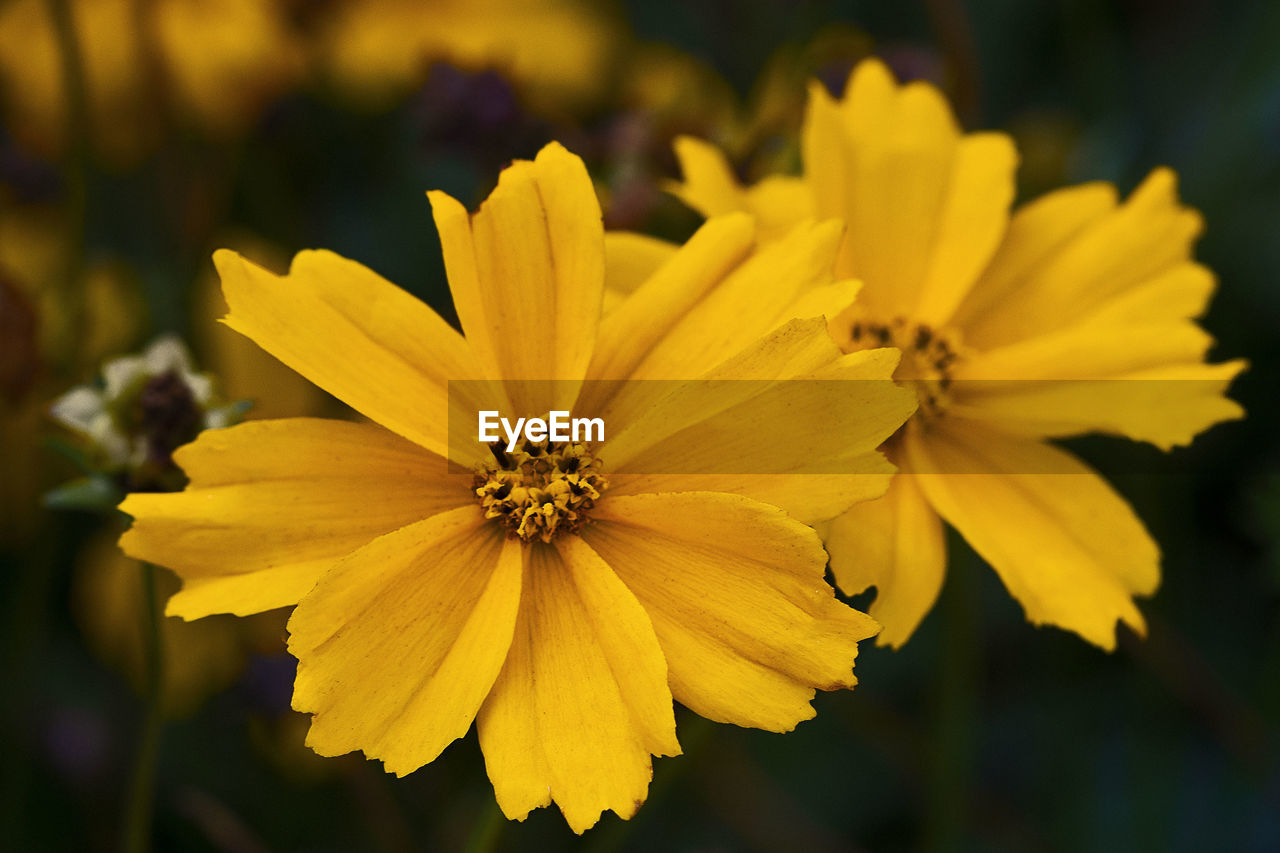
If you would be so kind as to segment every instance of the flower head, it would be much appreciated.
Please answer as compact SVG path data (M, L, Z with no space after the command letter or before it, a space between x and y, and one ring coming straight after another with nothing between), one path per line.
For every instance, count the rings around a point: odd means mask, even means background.
M1056 191L1010 214L1017 157L1010 139L998 133L962 133L941 94L925 82L901 85L874 59L856 67L840 100L813 84L802 139L804 174L741 188L720 152L698 140L682 139L676 147L686 175L676 194L707 216L750 209L778 233L809 217L837 217L847 223L836 272L864 281L856 303L832 321L831 334L846 352L896 345L904 355L895 375L918 392L920 410L888 447L902 471L884 499L857 505L826 527L836 582L849 593L877 587L871 613L885 625L880 643L905 643L938 595L946 562L941 518L952 524L997 571L1032 622L1062 626L1105 648L1113 647L1117 619L1141 632L1145 625L1132 597L1153 593L1159 580L1159 549L1126 502L1089 468L1044 439L1098 432L1127 436L1166 448L1189 443L1200 430L1243 413L1223 392L1245 362L1203 363L1211 339L1195 323L1214 289L1214 276L1190 256L1202 219L1178 202L1173 172L1159 168L1123 203L1110 185L1097 183Z
M245 614L291 604L289 649L300 660L293 706L312 715L308 744L324 756L361 750L397 774L412 773L475 725L499 804L514 819L555 801L575 832L591 827L606 808L628 818L645 798L653 755L678 755L672 699L711 719L784 732L811 715L814 690L850 687L857 642L877 630L872 619L838 602L824 580L826 555L807 521L830 517L885 488L892 470L875 450L914 410L914 399L889 381L897 352L880 349L842 356L826 332L824 314L848 302L853 287L830 281L839 228L807 222L777 244L755 249L755 223L742 214L714 219L606 315L601 310L605 280L626 255L606 251L598 203L582 161L553 143L532 162L515 162L475 215L442 193L430 193L462 336L425 305L360 265L326 252L301 252L286 276L275 276L227 251L215 255L230 309L228 324L374 421L361 424L311 419L260 421L206 433L176 455L192 482L180 495L133 495L121 505L136 521L120 543L129 554L174 568L185 581L168 612L191 618L217 612ZM476 414L476 404L524 416L561 408L596 413L611 425L607 439L584 442L528 440L510 451L449 427L451 409ZM798 379L870 379L862 396L831 399ZM744 447L768 449L770 475L737 474ZM851 461L844 474L802 476L816 458Z
M186 346L176 337L165 336L152 343L142 354L114 358L103 364L101 385L78 386L57 399L49 409L53 418L85 439L104 472L122 474L128 489L146 491L177 487L182 477L173 464L173 450L192 440L201 430L225 427L235 422L244 411L244 405L223 403L216 393L212 376L194 371Z
M156 139L159 117L171 112L188 124L217 136L239 132L256 118L263 106L302 76L304 57L282 9L252 0L167 0L140 11L131 0L74 0L68 4L81 61L90 135L97 151L112 164L132 166ZM49 6L39 0L14 0L0 7L0 82L14 133L24 144L46 155L55 155L67 148L66 128L71 88L65 79L57 28Z

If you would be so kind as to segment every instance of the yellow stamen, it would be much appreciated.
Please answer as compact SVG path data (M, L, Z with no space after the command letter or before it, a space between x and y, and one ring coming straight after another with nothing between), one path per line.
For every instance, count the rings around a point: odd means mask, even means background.
M586 444L548 442L537 444L527 442L515 453L508 453L498 444L491 445L496 461L479 465L474 480L475 492L487 518L497 519L508 529L508 535L528 542L538 539L549 543L557 534L577 532L588 520L589 511L609 484L602 473L600 460L593 456Z
M963 353L954 330L933 328L901 316L891 318L887 321L863 316L854 316L847 327L847 334L840 342L846 353L881 347L896 347L902 351L902 359L894 375L895 380L912 383L920 402L920 412L929 416L941 415L948 403L952 369Z

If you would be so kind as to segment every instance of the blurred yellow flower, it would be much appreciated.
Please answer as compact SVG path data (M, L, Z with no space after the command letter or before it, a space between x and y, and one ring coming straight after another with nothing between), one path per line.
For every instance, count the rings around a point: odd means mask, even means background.
M280 278L225 250L216 256L234 328L374 421L362 424L310 419L253 422L206 433L176 455L192 482L182 494L130 496L121 506L136 522L120 543L128 554L175 568L185 582L167 612L189 618L224 612L245 614L293 604L289 649L300 660L293 706L313 715L307 744L325 756L361 750L397 775L413 772L467 732L474 718L499 805L513 819L555 801L576 833L591 827L606 808L629 818L646 796L653 755L678 755L672 699L713 720L783 732L813 715L813 692L852 686L857 642L876 633L872 619L838 602L824 580L826 556L815 533L794 518L826 518L886 487L892 469L874 451L914 410L914 396L889 382L898 353L880 349L842 357L826 331L825 306L848 304L853 288L830 280L839 231L828 225L801 225L778 244L756 251L751 219L736 214L711 221L604 319L600 311L607 265L600 209L582 161L555 144L504 171L497 188L474 216L446 194L430 193L463 337L426 306L360 265L326 252L302 252ZM476 400L450 399L449 381L499 378L482 386L506 401L508 413L545 413L549 407L604 412L613 431L603 444L527 444L518 453L497 452L448 428L448 408ZM629 428L663 421L642 379L688 380L676 388L695 391L712 379L759 379L725 384L744 398L665 412L667 431ZM741 415L750 445L776 457L784 474L726 475L740 459L716 413ZM861 398L829 400L795 377L870 379ZM862 458L860 476L796 476L815 458ZM695 474L643 473L639 459L683 456ZM778 406L757 407L759 389L769 389ZM768 292L744 307L742 294Z
M1106 649L1114 646L1117 619L1142 633L1145 624L1132 596L1152 594L1159 582L1159 549L1127 503L1087 466L1044 440L1094 431L1126 436L1165 448L1188 443L1199 431L1243 412L1222 394L1245 362L1203 363L1212 339L1195 324L1214 288L1214 275L1190 257L1202 224L1199 214L1178 204L1173 172L1159 168L1122 204L1109 184L1095 183L1054 192L1010 214L1017 156L1010 139L999 133L962 134L941 93L923 82L899 86L881 62L868 60L855 70L840 101L813 83L802 137L803 177L775 176L747 189L738 184L721 153L704 142L683 138L676 147L685 173L677 195L707 216L748 209L776 234L806 217L836 217L847 222L836 274L864 280L857 302L830 325L834 337L848 353L870 346L898 346L905 355L895 377L914 384L921 409L887 448L902 471L884 499L854 507L825 530L836 581L847 593L877 587L871 614L885 625L879 642L896 646L906 641L937 597L946 564L941 516L992 565L1033 623L1059 625Z
M0 543L27 541L37 529L41 494L54 485L47 454L40 450L41 434L48 423L46 406L64 386L57 384L57 376L77 373L106 355L127 347L143 322L142 305L128 277L111 264L95 263L82 273L71 290L64 286L71 274L69 233L64 210L52 204L20 204L0 195L0 328L3 332L4 387L0 387L0 446L6 447L4 476L0 478Z
M432 63L442 61L469 70L496 69L510 76L534 105L552 109L577 106L597 98L608 84L612 59L622 33L616 20L597 4L568 0L344 0L319 13L317 51L322 74L357 106L366 109L383 109L409 93L425 79Z
M81 56L91 144L108 162L129 166L156 140L166 113L211 135L235 134L255 119L264 104L298 81L304 70L304 56L279 4L242 0L161 0L145 4L124 0L71 0L70 7ZM48 157L65 150L69 96L51 5L43 0L11 0L0 7L0 95L10 119L7 125L19 141Z
M167 617L160 622L164 658L161 704L167 716L182 717L194 711L206 698L228 687L239 674L250 650L283 652L284 613L275 612L244 621L224 616L193 622ZM82 552L72 582L72 610L90 648L110 665L124 672L136 689L145 687L144 615L140 581L142 565L121 552L114 543L119 531L112 527L89 541ZM178 579L169 572L158 572L156 577L159 602L178 589Z

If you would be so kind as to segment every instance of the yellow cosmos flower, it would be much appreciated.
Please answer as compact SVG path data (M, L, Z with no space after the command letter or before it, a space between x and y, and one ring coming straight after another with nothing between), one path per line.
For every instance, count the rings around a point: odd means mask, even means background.
M1010 139L999 133L962 134L941 93L923 82L899 86L881 62L867 61L854 70L842 100L812 84L802 143L804 174L741 187L716 149L690 138L677 143L685 179L674 191L706 216L749 209L775 234L808 217L839 217L848 225L836 273L864 280L857 303L831 323L832 334L846 351L893 344L905 353L895 378L911 381L921 399L920 411L889 445L902 471L884 499L854 507L825 530L836 580L849 593L876 586L872 615L885 625L879 642L896 646L906 641L937 597L946 563L941 517L955 527L996 570L1033 623L1059 625L1104 648L1112 649L1117 619L1142 633L1145 623L1132 597L1152 594L1159 581L1159 549L1126 502L1093 471L1044 439L1097 432L1126 436L1165 448L1186 444L1208 426L1243 414L1223 393L1245 362L1203 363L1212 340L1193 320L1203 312L1216 282L1212 273L1192 259L1191 248L1203 225L1198 213L1179 204L1173 172L1159 168L1123 203L1109 184L1093 183L1054 192L1010 214L1017 157Z
M251 122L265 103L300 79L304 56L279 5L248 0L158 0L147 5L142 18L135 0L72 0L70 7L81 56L90 131L95 148L110 162L128 166L156 138L159 116L168 109L192 126L213 134L233 134ZM0 6L0 93L11 119L10 128L21 142L49 156L65 149L68 99L57 35L49 4L41 0L13 0Z
M344 0L335 9L322 12L317 56L322 69L337 89L362 108L382 108L407 94L425 78L432 62L443 61L468 70L496 69L510 76L526 95L545 107L573 106L597 97L607 82L610 64L622 30L608 15L588 3L573 0L407 0Z
M811 222L757 252L751 218L738 214L712 220L606 316L601 311L607 264L600 209L582 161L553 144L532 161L513 164L475 215L444 194L430 193L463 337L426 306L358 264L326 252L301 252L286 276L275 276L227 251L215 255L230 309L229 325L375 422L358 423L305 419L252 422L206 433L175 456L192 480L182 494L130 496L121 506L136 522L120 543L128 554L174 568L185 582L167 611L190 619L219 611L243 614L294 604L288 647L300 661L293 705L313 716L307 744L325 756L361 750L397 774L412 773L475 725L499 805L513 819L555 802L577 833L591 827L606 808L628 818L645 798L653 755L678 755L672 699L713 720L783 732L812 715L813 691L851 687L857 644L878 627L869 617L838 602L824 580L826 555L807 521L828 518L886 488L892 469L874 449L914 411L914 396L889 382L898 353L884 348L842 356L826 332L825 310L848 303L853 287L830 279L840 228ZM604 443L526 443L516 452L496 451L449 429L450 380L486 381L513 414L544 413L551 406L604 414L611 431ZM794 379L866 379L863 394L832 397ZM771 474L742 475L744 450L770 462ZM800 475L842 458L847 474ZM655 386L684 401L675 408L652 397Z

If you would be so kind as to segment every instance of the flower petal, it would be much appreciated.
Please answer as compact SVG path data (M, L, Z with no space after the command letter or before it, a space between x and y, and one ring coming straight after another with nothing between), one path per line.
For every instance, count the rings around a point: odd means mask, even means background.
M1069 454L1035 440L1005 435L995 430L951 426L906 435L904 469L917 474L917 483L934 508L992 565L1033 623L1060 626L1107 650L1114 649L1117 619L1141 634L1146 626L1132 596L1152 594L1159 582L1159 549L1128 504L1093 471Z
M898 358L897 350L879 349L838 356L822 319L793 321L698 381L641 384L640 392L654 387L667 393L655 400L644 400L643 413L628 409L627 425L604 445L611 471L626 474L886 474L892 469L879 461L869 468L857 468L912 415L917 397L890 380ZM639 391L618 396L630 405L638 402Z
M632 293L644 283L660 268L677 254L680 248L677 244L641 233L624 231L611 231L604 234L605 260L605 282L607 289L620 295Z
M1082 322L1116 299L1189 261L1192 244L1203 228L1198 212L1179 205L1175 174L1167 169L1156 169L1123 205L1116 206L1112 189L1095 185L1058 192L1018 213L1004 246L973 294L981 303L963 309L967 344L988 349L1036 337Z
M843 217L848 226L836 274L861 279L866 285L860 299L872 312L885 317L908 315L934 325L945 322L989 260L1005 230L1013 194L1017 155L1008 136L988 133L963 136L939 90L920 81L898 87L886 67L877 60L867 60L853 71L843 100L835 103L819 84L812 85L802 141L806 175L817 200L816 215Z
M326 251L302 251L294 259L288 276L276 276L226 249L213 255L231 311L225 322L296 371L373 420L436 453L446 454L445 431L448 380L473 377L476 371L465 340L425 304L359 264Z
M670 263L614 311L602 324L600 348L590 370L591 383L583 403L592 411L604 411L613 421L628 422L648 404L643 383L624 380L696 378L747 350L764 336L779 329L794 318L835 313L851 302L856 292L855 282L832 284L830 268L840 233L838 222L808 223L797 227L786 237L747 254L750 223L743 217L735 216L709 221Z
M668 184L667 189L695 210L709 218L737 211L749 212L756 218L763 237L769 239L780 236L799 223L814 217L813 195L807 183L801 177L771 176L749 188L742 188L723 153L711 143L684 135L675 139L673 147L683 175L683 181Z
M527 550L525 593L508 661L479 715L478 729L488 771L500 806L508 817L521 820L533 809L556 801L573 831L580 833L593 826L606 808L628 819L645 799L651 775L650 754L679 755L665 663L647 614L610 568L581 540L573 536L557 549L536 545Z
M845 594L854 595L874 586L877 592L868 613L884 626L876 644L899 647L909 638L936 601L942 585L946 561L945 539L940 519L927 502L910 474L896 475L883 498L855 505L824 527L823 533L836 583Z
M582 537L611 566L648 612L668 662L672 694L683 704L708 719L785 732L814 713L810 705L815 689L831 690L855 684L852 668L858 641L874 635L878 627L871 618L838 602L824 580L826 555L813 531L774 508L740 496L686 491L680 494L612 496L600 503Z
M1201 432L1217 423L1242 418L1245 410L1224 395L1234 378L1248 365L1242 359L1219 364L1186 363L1141 369L1111 378L1093 380L1029 381L968 381L952 386L958 391L948 413L953 417L999 424L1002 430L1032 437L1065 437L1098 431L1151 443L1164 450L1187 445Z
M297 607L289 621L289 650L299 661L293 708L313 715L306 743L320 755L333 756L356 750L383 761L387 771L402 776L435 759L451 741L464 736L501 669L511 643L521 594L523 547L471 506L442 513L382 536L332 566Z
M377 426L312 419L250 422L226 429L206 431L174 456L192 481L183 492L172 494L132 494L120 506L136 521L121 539L121 547L133 557L173 568L184 580L184 590L169 601L168 614L192 618L220 612L246 614L297 603L329 565L382 534L470 501L467 477L445 476L446 461Z
M593 186L581 159L554 142L543 148L534 161L518 161L503 171L497 187L474 215L468 216L460 204L441 192L429 193L441 238L453 299L462 325L490 378L507 379L517 415L542 414L552 408L568 408L592 357L603 297L605 262L602 216ZM553 383L523 383L519 380L566 380ZM555 400L543 399L549 389L558 396Z

